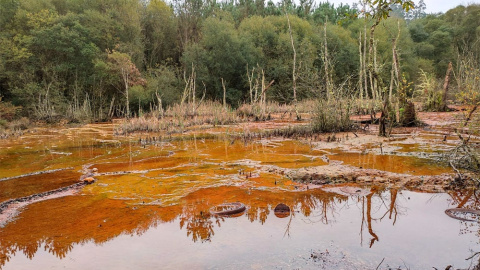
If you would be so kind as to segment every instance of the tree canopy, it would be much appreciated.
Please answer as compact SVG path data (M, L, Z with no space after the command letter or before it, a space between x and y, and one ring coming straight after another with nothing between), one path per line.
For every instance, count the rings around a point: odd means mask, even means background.
M286 12L289 16L297 57L297 94L299 99L320 95L325 88L326 71L336 85L350 81L351 93L359 93L359 63L363 56L359 51L365 50L364 40L370 38L367 30L375 23L372 17L365 16L364 6L336 5L326 2L316 4L311 0L273 2L261 0L222 1L174 0L167 2L160 0L90 0L0 0L0 98L23 108L22 114L39 119L54 119L59 116L75 117L75 111L87 103L89 112L96 121L137 112L126 109L130 106L147 109L157 102L157 96L164 96L163 106L179 101L188 76L195 68L197 94L212 100L221 100L226 87L226 101L234 107L250 100L249 75L257 79L262 75L268 82L274 81L268 93L269 99L284 102L292 102L292 51ZM470 54L478 59L480 55L480 5L459 6L443 14L425 14L425 2L419 0L413 9L407 12L394 1L384 1L390 5L375 33L378 74L386 81L390 79L392 56L392 40L401 30L397 44L402 73L408 81L417 81L421 70L439 77L444 75L449 62L458 61L458 55ZM122 75L122 69L128 71L128 83Z

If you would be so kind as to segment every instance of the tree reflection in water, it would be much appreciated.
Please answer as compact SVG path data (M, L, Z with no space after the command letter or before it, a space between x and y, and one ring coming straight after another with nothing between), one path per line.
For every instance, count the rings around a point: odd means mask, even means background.
M392 221L392 226L394 226L397 220L398 215L406 212L406 209L399 204L397 199L398 193L398 189L391 189L386 193L384 189L380 189L377 187L371 187L369 194L361 198L362 204L362 221L361 234L361 244L363 244L363 229L365 225L371 237L369 244L370 249L375 242L379 241L379 237L373 229L372 221L382 221L388 214L388 219ZM377 218L372 218L372 199L375 194L380 202L375 204L377 208L375 212L385 211L384 214ZM386 198L387 193L389 194L389 198Z
M480 201L479 199L480 191L476 190L457 190L448 192L448 194L450 197L449 202L452 208L463 208L473 210L480 210ZM474 233L480 240L480 231L477 226L473 222L465 221L460 221L461 226L460 230L460 234L467 234ZM471 267L468 269L476 270L480 270L480 252L472 251L472 255L465 259L472 261L471 262Z
M291 220L301 218L307 222L326 224L332 224L344 209L356 206L361 214L360 242L362 246L365 232L369 235L368 246L372 247L381 237L375 230L375 222L388 218L394 227L401 215L406 213L406 209L399 200L401 191L371 187L362 195L354 194L348 196L316 189L301 191L285 191L226 186L201 189L185 196L179 204L164 207L153 205L128 205L125 201L108 199L92 196L73 196L32 204L13 222L0 229L0 267L4 265L18 252L22 252L28 258L33 258L40 247L60 258L64 258L76 245L90 242L101 244L121 235L141 235L149 229L165 222L178 222L180 230L185 230L188 238L195 242L215 241L215 232L224 222L228 222L229 217L218 217L210 214L209 208L222 203L240 201L246 205L247 209L241 218L245 218L252 222L266 223L268 218L276 218L272 211L278 203L283 203L291 207ZM471 192L463 193L451 192L451 205L468 208L478 209L479 204L476 193ZM288 235L296 229L289 224L284 234Z

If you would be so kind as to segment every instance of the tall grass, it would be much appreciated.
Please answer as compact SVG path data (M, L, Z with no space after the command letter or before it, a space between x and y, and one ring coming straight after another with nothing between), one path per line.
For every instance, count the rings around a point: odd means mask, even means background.
M195 114L192 114L192 104L188 103L180 104L176 104L167 108L166 110L152 112L144 116L126 120L115 129L115 134L120 135L136 132L154 132L165 131L171 133L184 132L186 128L199 125L209 124L214 126L238 123L240 119L234 110L229 107L225 107L220 103L211 101L207 101L202 103L195 108Z
M10 121L10 122L3 119L0 119L0 139L5 139L11 137L23 136L25 130L27 130L31 125L31 121L27 118L23 117L18 119L17 119Z
M268 115L277 114L281 114L281 118L287 114L285 113L295 112L294 106L291 104L284 104L286 103L281 104L277 102L267 102L265 108L265 114L268 120ZM241 117L246 118L252 118L258 120L266 120L261 118L261 109L259 104L253 104L245 103L240 106L237 110L237 114ZM297 103L297 111L300 113L313 113L315 106L315 100L311 99L307 99Z

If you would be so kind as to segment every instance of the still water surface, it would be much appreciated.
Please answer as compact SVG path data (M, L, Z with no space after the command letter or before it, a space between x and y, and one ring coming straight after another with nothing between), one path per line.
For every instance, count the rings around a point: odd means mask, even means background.
M75 183L86 169L98 168L97 182L84 188L75 195L37 202L26 206L15 218L0 228L0 269L7 269L283 269L374 269L384 260L380 268L443 269L450 264L459 268L468 268L471 262L464 260L480 249L478 224L450 219L443 210L460 205L477 209L479 204L472 193L431 194L372 187L343 186L330 189L302 189L284 176L268 172L269 166L288 169L323 165L325 152L296 141L255 141L246 143L219 136L214 137L198 134L179 137L156 139L155 143L142 144L137 137L113 137L111 125L92 125L83 128L42 131L0 143L0 202L49 190ZM438 173L449 169L430 161L410 156L361 155L356 153L339 154L332 151L329 157L353 165L395 171L409 171ZM209 214L209 208L222 203L240 201L247 206L246 212L238 217L220 218ZM279 219L272 210L280 202L292 207L292 215ZM30 176L24 174L55 169L64 170Z

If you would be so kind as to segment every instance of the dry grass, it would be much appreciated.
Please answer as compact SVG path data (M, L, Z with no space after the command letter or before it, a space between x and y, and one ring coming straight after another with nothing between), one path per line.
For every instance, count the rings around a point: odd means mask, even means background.
M293 104L281 104L277 102L267 102L265 108L265 113L264 118L266 119L270 118L267 116L274 114L281 114L283 115L289 112L295 112L295 108L294 108ZM243 104L237 109L237 113L240 117L247 118L253 118L258 120L262 120L261 113L262 115L262 109L259 104ZM305 100L297 103L297 109L299 113L313 113L315 106L315 100Z
M31 123L29 119L24 117L22 117L22 118L14 120L10 122L9 122L5 120L0 120L0 139L6 139L6 138L22 136L23 135L25 130L26 130L30 127Z
M374 113L380 110L382 106L382 102L380 100L368 99L356 99L352 101L351 102L351 112L355 114L362 115L366 115Z
M235 111L228 107L224 109L223 105L217 102L210 102L208 101L203 103L194 109L191 104L176 104L168 108L162 112L157 111L138 118L134 118L126 120L115 129L115 135L122 135L137 132L155 132L164 131L168 133L180 133L184 132L186 128L199 125L209 124L214 126L238 123L240 120ZM192 114L194 110L196 114Z
M231 109L230 107L224 108L221 103L208 101L203 103L194 109L191 104L176 104L163 111L157 111L151 112L141 117L129 119L122 122L115 130L115 135L123 135L135 132L153 132L182 133L187 129L194 126L206 125L210 125L214 126L232 124L248 121L270 120L273 116L282 118L286 113L295 111L293 105L289 105L272 102L267 102L264 117L261 117L261 109L258 105L244 104L236 110ZM299 113L305 113L313 115L318 112L318 100L305 100L297 104L297 109ZM348 116L342 113L345 111L337 106L335 112L343 116L340 122L343 125L348 125L344 120ZM337 118L332 118L332 123L338 123ZM304 133L303 129L295 131L297 133ZM344 128L339 129L344 131Z

